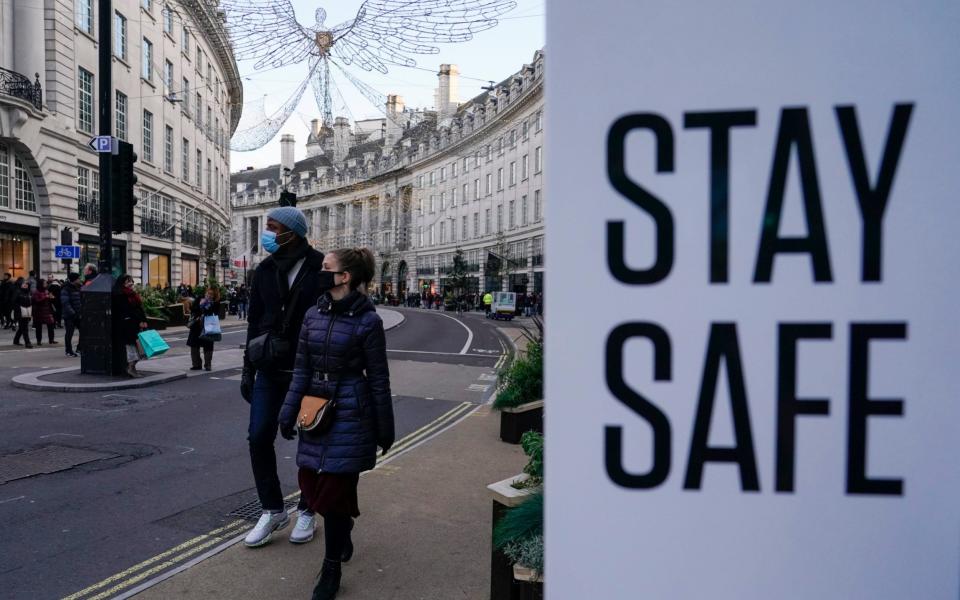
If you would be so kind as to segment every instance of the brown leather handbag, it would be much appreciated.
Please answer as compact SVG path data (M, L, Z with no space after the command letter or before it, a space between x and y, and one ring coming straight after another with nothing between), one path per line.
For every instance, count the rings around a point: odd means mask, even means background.
M316 396L305 395L302 400L300 409L297 420L298 428L302 431L312 431L321 432L328 428L333 419L333 415L336 404L334 400Z

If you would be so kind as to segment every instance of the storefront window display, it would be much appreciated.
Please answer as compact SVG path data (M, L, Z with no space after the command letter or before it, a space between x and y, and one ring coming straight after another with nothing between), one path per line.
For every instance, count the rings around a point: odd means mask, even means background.
M156 288L162 288L170 284L170 256L167 254L161 254L148 251L142 251L142 260L143 284Z
M199 284L199 260L195 259L183 259L181 265L181 282L191 286L195 286Z
M0 233L0 273L10 273L14 279L21 277L27 277L30 271L35 270L34 259L36 244L36 238L30 235L14 233Z
M86 242L81 240L80 244L81 248L81 255L80 268L89 263L99 265L100 247L98 242ZM126 262L125 257L125 247L115 244L112 248L112 274L114 278L118 278L124 274Z

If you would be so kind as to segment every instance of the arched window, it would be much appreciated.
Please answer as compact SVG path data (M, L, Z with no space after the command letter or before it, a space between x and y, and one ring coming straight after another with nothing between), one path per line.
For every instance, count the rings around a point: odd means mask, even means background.
M36 202L32 177L24 164L11 148L0 143L0 208L12 208L23 211L37 212Z

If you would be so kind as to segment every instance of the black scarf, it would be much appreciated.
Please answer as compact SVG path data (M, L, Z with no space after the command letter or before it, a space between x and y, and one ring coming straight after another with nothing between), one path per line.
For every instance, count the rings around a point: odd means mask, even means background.
M361 295L360 291L354 290L339 300L332 301L330 307L331 312L338 314L342 314L351 311Z
M295 266L297 262L306 256L311 246L304 239L294 234L295 240L287 244L280 247L276 252L271 255L281 273L286 274Z

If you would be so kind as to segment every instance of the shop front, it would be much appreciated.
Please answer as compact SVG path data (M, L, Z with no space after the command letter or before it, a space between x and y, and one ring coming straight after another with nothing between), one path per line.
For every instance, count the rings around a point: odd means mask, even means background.
M184 283L192 287L197 286L200 282L199 274L200 272L199 268L200 262L198 257L186 255L183 255L181 262L181 281L178 283Z
M88 263L95 265L99 265L100 249L100 243L99 238L95 236L81 235L79 239L79 245L81 249L81 257L79 267L81 269ZM122 240L114 240L112 246L112 274L114 278L118 278L126 272L126 243Z
M10 273L13 278L28 277L30 271L36 271L39 260L38 229L34 227L0 223L0 273Z
M170 283L171 274L170 266L171 262L169 252L165 251L143 248L141 253L142 261L142 284L155 288L163 288L173 284Z

